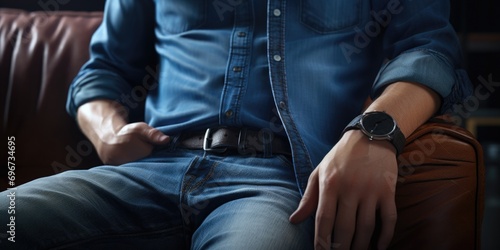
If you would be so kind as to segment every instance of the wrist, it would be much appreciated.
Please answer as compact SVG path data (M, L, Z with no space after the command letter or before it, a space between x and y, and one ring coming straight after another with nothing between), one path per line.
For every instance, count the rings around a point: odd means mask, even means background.
M370 149L377 148L383 151L397 155L396 148L389 141L383 140L370 140L361 130L357 129L346 131L343 135L341 139L344 145L352 143L354 150L358 150L360 152L360 156L365 156L374 153L374 150L368 150L366 151L360 149L362 148L366 148ZM381 152L378 149L377 152ZM364 146L359 147L363 144Z
M400 154L404 147L405 143L405 139L404 135L399 128L395 120L388 114L384 112L380 111L371 111L357 116L347 125L343 132L344 133L351 130L357 130L361 132L368 140L373 141L382 141L389 142L395 148L396 154Z
M77 112L77 121L82 131L95 145L100 141L107 141L118 133L122 127L127 124L126 113L121 105L116 102L109 100L97 100L81 105Z

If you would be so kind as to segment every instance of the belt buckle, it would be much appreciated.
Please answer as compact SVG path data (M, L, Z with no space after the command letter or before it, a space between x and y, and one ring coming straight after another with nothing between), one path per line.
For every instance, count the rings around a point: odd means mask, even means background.
M206 152L220 153L224 153L227 149L228 148L223 148L215 149L210 146L212 146L211 143L213 139L212 138L212 133L211 128L207 128L207 129L204 136L203 143L203 150Z

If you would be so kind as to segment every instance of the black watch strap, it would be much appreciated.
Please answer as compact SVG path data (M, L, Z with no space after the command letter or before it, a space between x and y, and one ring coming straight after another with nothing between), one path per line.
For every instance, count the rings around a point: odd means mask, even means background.
M405 145L406 144L406 140L404 134L403 134L398 126L397 125L395 129L393 132L391 140L387 140L395 147L396 151L396 155L398 155L402 153ZM357 116L356 116L345 128L342 133L343 134L348 131L354 129L362 129L360 125L360 121L363 117L366 114L361 114Z
M361 119L364 115L365 114L361 114L357 116L343 129L342 135L349 130L356 129L361 129L361 126L360 128L359 123Z
M397 155L398 155L402 153L405 145L406 144L406 140L404 135L401 131L397 125L393 135L391 143L393 144L396 149L397 153L396 151Z

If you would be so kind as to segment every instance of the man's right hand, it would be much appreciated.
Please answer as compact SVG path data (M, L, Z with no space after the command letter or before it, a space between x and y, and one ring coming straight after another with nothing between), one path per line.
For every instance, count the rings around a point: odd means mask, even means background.
M170 138L157 129L150 126L143 122L127 124L127 115L123 106L111 100L94 100L79 107L77 114L78 123L82 131L89 139L95 147L100 158L104 164L119 165L140 159L150 155L155 145L163 145L169 143Z

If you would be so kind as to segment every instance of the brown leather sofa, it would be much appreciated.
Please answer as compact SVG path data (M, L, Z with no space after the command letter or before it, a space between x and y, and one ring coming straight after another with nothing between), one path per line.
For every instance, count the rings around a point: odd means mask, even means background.
M92 146L82 135L73 119L66 114L65 103L69 84L88 57L88 46L91 35L100 23L102 13L54 12L27 12L9 9L0 9L0 98L1 136L6 146L8 137L15 136L15 186L33 179L71 169L84 169L100 164ZM484 171L481 146L466 130L434 118L424 125L408 138L407 146L400 157L400 168L396 193L396 200L398 208L398 220L391 249L479 249L481 222L483 213ZM7 167L2 167L1 190L10 187ZM5 145L2 151L2 160L5 164L8 156Z

